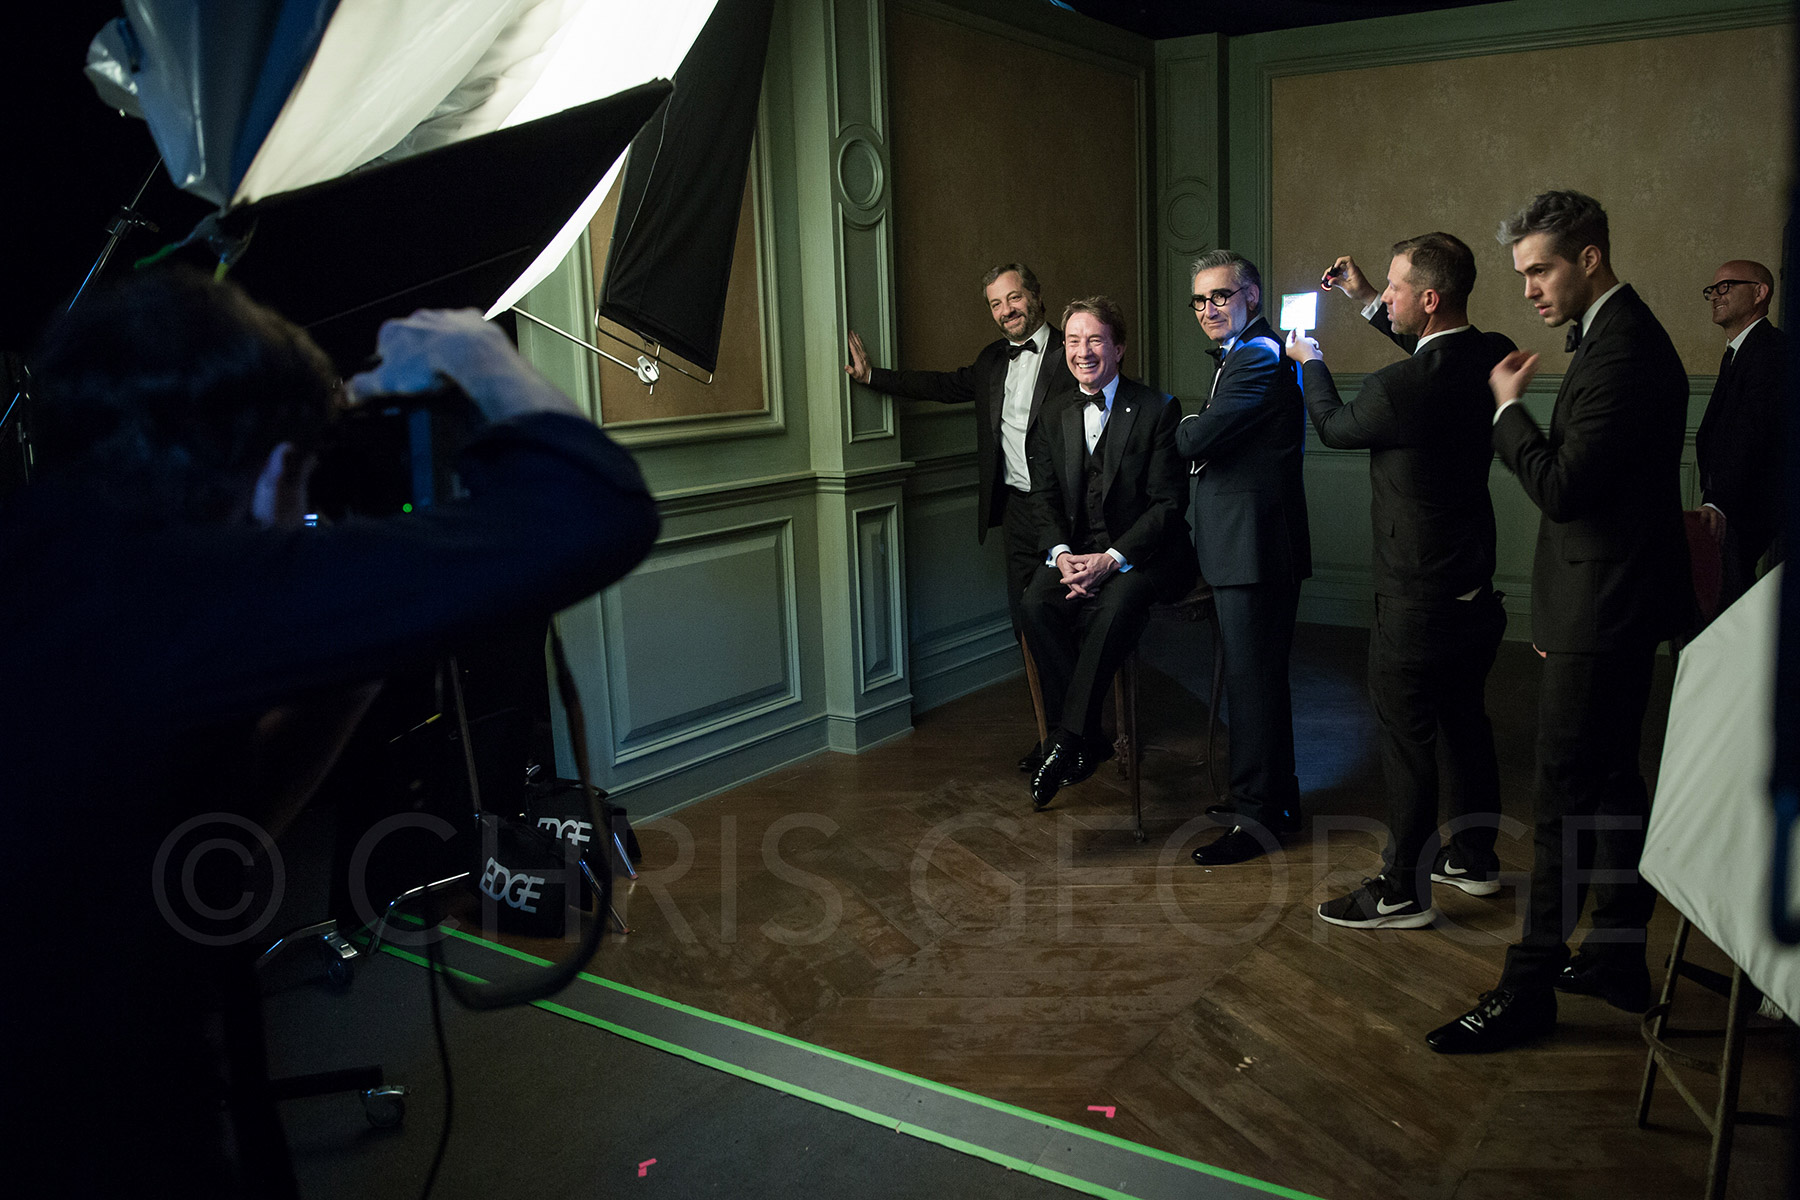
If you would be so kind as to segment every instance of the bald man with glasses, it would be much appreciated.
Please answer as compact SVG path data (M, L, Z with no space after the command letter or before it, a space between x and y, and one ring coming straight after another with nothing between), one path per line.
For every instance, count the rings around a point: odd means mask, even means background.
M1787 357L1787 335L1767 320L1775 282L1768 268L1751 260L1732 260L1722 265L1701 295L1708 301L1712 322L1723 330L1727 341L1714 388L1695 440L1702 496L1701 518L1721 549L1721 610L1743 594L1755 580L1757 563L1776 541L1780 514L1782 403ZM1773 557L1778 561L1782 551L1775 545Z

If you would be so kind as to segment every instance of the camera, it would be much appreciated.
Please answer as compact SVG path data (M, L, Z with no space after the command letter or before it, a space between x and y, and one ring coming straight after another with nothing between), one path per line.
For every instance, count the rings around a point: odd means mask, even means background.
M459 498L466 493L456 470L457 457L486 420L461 388L447 382L432 391L403 395L375 396L342 411L328 427L319 447L318 462L309 484L314 511L335 521L350 515L385 516L413 512Z

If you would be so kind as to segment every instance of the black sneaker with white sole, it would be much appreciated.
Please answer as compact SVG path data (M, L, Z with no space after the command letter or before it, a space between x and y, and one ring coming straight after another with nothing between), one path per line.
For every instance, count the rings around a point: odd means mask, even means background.
M1500 889L1497 866L1478 866L1459 857L1454 846L1444 846L1437 855L1430 877L1432 882L1451 885L1471 895L1488 896Z
M1386 876L1364 878L1362 886L1347 895L1320 905L1317 910L1320 918L1331 924L1351 928L1379 929L1383 928L1408 929L1429 926L1437 917L1435 909L1413 898Z

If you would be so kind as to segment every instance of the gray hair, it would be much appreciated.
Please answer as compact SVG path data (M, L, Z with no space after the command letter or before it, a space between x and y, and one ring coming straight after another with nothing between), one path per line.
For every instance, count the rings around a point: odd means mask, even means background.
M1230 249L1218 248L1204 253L1194 260L1189 277L1196 276L1203 271L1221 267L1232 268L1234 284L1238 287L1254 286L1258 293L1258 302L1249 309L1253 315L1261 312L1261 282L1259 270L1248 258Z

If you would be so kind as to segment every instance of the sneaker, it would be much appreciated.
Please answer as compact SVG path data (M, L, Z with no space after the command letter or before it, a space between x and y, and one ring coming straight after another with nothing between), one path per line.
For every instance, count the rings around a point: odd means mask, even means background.
M1500 889L1497 867L1476 867L1456 857L1454 846L1445 846L1440 851L1435 861L1430 877L1432 882L1451 885L1472 895L1481 896L1491 895Z
M1436 911L1403 893L1397 885L1384 875L1365 879L1361 887L1347 895L1319 906L1318 914L1326 922L1343 927L1372 929L1387 928L1409 929L1429 926L1436 918Z

